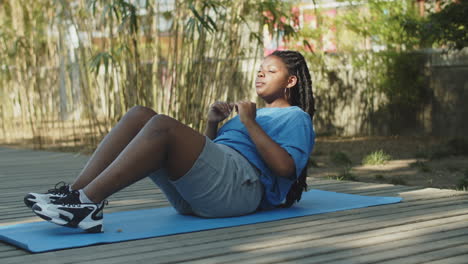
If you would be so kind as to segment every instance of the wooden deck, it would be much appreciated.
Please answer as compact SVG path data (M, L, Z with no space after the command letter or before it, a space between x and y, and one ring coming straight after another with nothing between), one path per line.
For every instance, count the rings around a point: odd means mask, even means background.
M0 263L179 263L183 262L198 263L360 263L464 263L468 263L468 192L352 182L310 179L311 188L364 195L403 196L403 203L302 217L272 222L118 243L94 246L37 254L32 254L0 241ZM71 182L89 157L71 154L0 148L0 207L3 212L0 216L0 225L38 221L24 205L22 200L25 192L46 190L60 180ZM106 212L169 206L162 195L150 180L146 179L112 196Z

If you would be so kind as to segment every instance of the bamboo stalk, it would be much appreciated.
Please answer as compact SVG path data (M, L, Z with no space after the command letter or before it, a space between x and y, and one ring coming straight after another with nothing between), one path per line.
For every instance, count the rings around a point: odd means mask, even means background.
M143 31L134 31L131 24L123 20L128 10L141 7L129 5L125 6L97 1L87 2L96 5L94 14L85 0L78 1L74 7L67 1L60 1L58 5L52 5L47 1L5 0L12 12L1 11L0 25L11 18L14 39L22 39L28 50L17 49L15 59L1 55L8 65L19 65L10 79L0 75L2 86L11 88L2 88L0 115L2 122L3 137L8 141L13 133L7 133L17 121L20 125L18 129L26 141L29 137L28 133L38 140L39 147L46 142L65 140L71 135L73 141L69 144L78 146L77 142L89 142L94 145L130 107L136 104L152 106L160 113L168 114L190 125L195 129L202 130L207 107L215 100L237 100L251 93L251 75L242 72L240 61L245 58L256 58L259 50L257 42L254 49L248 48L248 35L239 23L242 9L248 0L224 2L217 13L208 4L218 4L215 0L198 1L194 6L203 19L215 21L217 30L210 31L194 14L189 4L195 2L176 0L172 11L173 27L163 36L160 32L157 17L162 15L159 8L160 1L143 8L148 15L138 17L132 22L149 26ZM107 61L107 70L94 74L89 62L99 53L107 53L113 57ZM196 25L193 39L187 36L187 18L192 18ZM15 44L9 39L0 49L2 55ZM71 48L73 35L70 30L75 30L79 33ZM62 83L62 110L59 101L60 83ZM52 139L48 139L49 129L57 130ZM12 105L19 105L20 112L14 113ZM73 112L70 122L65 122L64 118ZM36 41L41 38L45 38L39 46ZM61 66L61 79L56 77ZM63 120L60 120L58 113L64 113ZM46 32L47 36L40 36L41 32ZM14 118L19 113L19 120Z

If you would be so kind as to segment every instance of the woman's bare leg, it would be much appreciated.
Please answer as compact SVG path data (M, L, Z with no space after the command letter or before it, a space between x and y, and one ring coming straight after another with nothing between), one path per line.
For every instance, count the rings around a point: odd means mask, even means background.
M158 113L148 108L140 106L135 106L127 112L117 124L104 138L74 182L71 186L72 190L82 189L99 175L103 171L108 167L129 143L139 132L150 119Z
M172 118L162 115L156 115L149 121L109 166L102 171L99 176L89 183L83 190L89 199L97 203L103 200L114 193L145 177L151 172L163 167L167 168L171 180L177 180L188 172L195 162L203 149L205 142L205 137L201 134L189 127Z

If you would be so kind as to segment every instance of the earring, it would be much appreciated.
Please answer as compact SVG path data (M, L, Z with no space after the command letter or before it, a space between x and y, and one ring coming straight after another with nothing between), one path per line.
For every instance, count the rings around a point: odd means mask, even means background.
M289 88L285 88L284 93L284 95L287 101L288 100L289 102L290 96L290 89Z

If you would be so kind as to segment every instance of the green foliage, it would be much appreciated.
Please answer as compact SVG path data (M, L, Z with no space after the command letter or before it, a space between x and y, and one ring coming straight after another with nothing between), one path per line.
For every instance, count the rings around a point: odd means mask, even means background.
M411 34L418 37L420 40L420 45L423 47L444 46L451 48L460 50L468 46L468 1L451 1L439 12L431 12L426 18L418 19L407 19L401 23L407 34Z
M440 159L448 157L452 155L452 151L448 148L448 146L444 144L444 145L433 146L429 153L429 159L433 160Z
M328 175L326 178L333 180L342 181L356 181L358 180L356 176L355 175L351 173L349 168L347 168L344 170L338 175Z
M354 1L342 1L350 4L351 8L337 19L337 24L352 32L362 38L370 38L374 44L384 46L388 50L403 50L414 47L419 41L414 35L403 30L402 21L410 20L412 21L417 20L418 17L412 0L391 1L369 0L365 8L363 8L362 3L358 3ZM348 48L352 50L356 50L356 45L351 42Z
M416 158L421 159L425 159L429 158L430 154L428 151L426 151L420 150L422 151L418 151L412 155Z
M97 75L101 66L102 65L103 65L106 73L110 72L109 71L109 66L116 62L114 58L110 53L106 52L99 52L94 56L92 57L89 65L91 72L95 73Z
M106 2L100 9L100 1L96 0L88 0L87 5L92 15L95 15L101 11L100 22L104 24L111 23L118 20L120 24L117 27L117 31L123 34L134 34L138 33L139 26L138 23L138 19L136 11L137 7L135 5L128 2L124 0L114 0ZM64 8L68 7L62 2Z
M420 161L416 161L416 162L410 164L411 168L412 167L418 168L419 171L424 172L431 172L431 168L428 166L427 162Z
M375 180L382 182L385 182L386 180L384 176L380 174L374 176Z
M359 69L363 68L367 70L368 85L367 90L364 94L370 102L377 92L384 94L388 100L386 106L381 108L386 110L388 116L393 120L412 117L402 117L398 115L399 109L407 109L411 112L415 112L425 104L430 96L426 88L424 66L426 62L424 54L419 54L411 51L418 48L419 38L413 34L404 30L405 21L418 21L419 17L411 1L384 1L370 0L368 4L368 13L359 6L357 6L338 18L339 24L344 26L348 30L353 32L362 41L370 38L372 44L384 47L386 51L376 52L370 55L354 56L352 60L354 68ZM359 47L354 40L348 48L353 52Z
M433 10L427 10L428 16L420 16L413 1L409 0L395 1L388 1L370 0L368 3L368 15L358 15L354 12L350 12L346 15L339 19L339 25L346 25L346 28L361 36L371 36L374 43L386 46L387 50L411 50L428 47L435 47L446 46L457 49L461 49L468 46L468 1L442 1L442 9L439 11ZM362 12L357 5L354 10ZM352 4L354 1L348 1Z
M333 164L337 166L340 166L341 173L338 175L333 177L333 179L338 180L344 180L355 181L357 180L354 174L351 173L351 168L352 162L350 158L348 157L346 153L340 151L338 152L334 152L330 153L330 159Z
M222 7L221 3L213 1L202 1L199 5L201 10L197 10L196 1L190 0L188 3L190 11L193 13L193 17L190 17L187 22L187 28L197 28L200 34L201 29L203 28L209 31L209 32L213 32L218 30L216 23L213 19L206 11L212 10L215 14L219 14L218 9ZM200 24L197 26L195 26L196 22L196 21Z
M363 158L362 163L365 165L380 165L384 164L393 158L388 154L386 153L382 150L378 150L367 155Z
M447 143L447 144L451 151L452 149L452 154L457 155L468 155L468 139L466 138L452 138L454 139L450 139Z
M291 3L279 0L241 1L216 0L134 1L117 0L103 1L95 0L55 1L4 0L0 9L0 117L2 131L23 130L25 137L45 138L52 134L46 129L51 127L57 128L53 142L70 140L61 138L73 131L73 142L85 141L89 136L93 145L102 137L129 108L135 105L144 105L171 116L199 131L203 130L207 106L216 100L234 101L251 96L255 65L262 56L262 33L266 26L275 38L280 34L290 37L295 34L290 17ZM72 121L72 125L62 125L67 120Z
M466 191L468 190L468 170L466 170L464 174L464 177L463 178L459 180L459 182L456 187L456 189Z
M341 132L335 125L333 119L340 104L347 105L353 96L360 98L360 107L366 119L370 123L387 122L381 127L388 127L388 133L400 133L410 124L417 126L418 112L425 107L432 95L428 89L427 75L425 71L426 55L422 53L416 52L420 47L420 37L404 29L410 21L416 23L422 19L419 15L412 0L390 1L371 0L366 2L346 1L348 6L337 10L337 16L332 18L328 17L318 8L314 14L317 18L317 28L311 27L305 27L298 32L296 43L301 42L305 40L314 47L313 52L305 52L315 78L314 88L317 96L323 103L315 121L323 127L334 129L330 132L337 134ZM327 38L331 28L336 28L336 42L339 53L328 54L322 50L323 39ZM380 50L373 52L369 50L369 45ZM399 115L403 111L415 114L413 115ZM303 50L310 50L307 45ZM360 95L354 95L357 90Z
M440 159L458 155L468 155L468 140L465 138L460 138L452 138L441 144L433 146L428 152L429 152L428 157L431 159Z
M311 167L318 168L319 166L317 162L311 157L310 157L308 161L308 166Z
M380 175L375 175L374 178L378 181L384 183L389 183L395 185L406 185L407 183L401 176L391 177L389 179L385 177L384 176L379 174Z
M382 78L379 83L382 91L388 98L390 103L396 107L402 107L419 108L421 104L425 103L429 97L426 87L424 70L424 66L426 59L424 54L400 52L383 52L379 54L385 62L386 67L385 74L385 78Z
M330 175L326 175L325 178L329 180L338 180L338 181L342 179L339 179L337 175L329 174Z
M338 179L342 180L351 181L357 181L357 179L355 175L351 173L351 169L349 168L345 168L342 173L341 172L338 176Z
M455 166L449 166L448 165L447 170L452 173L456 172L460 170L460 168Z
M286 40L296 35L296 30L293 28L292 23L289 19L291 16L290 12L291 8L291 4L287 1L275 0L270 0L268 1L253 1L253 6L249 7L255 9L258 13L256 14L261 14L260 18L261 18L260 24L267 26L268 30L271 35L276 35L280 32Z
M349 166L353 163L352 162L348 156L343 152L332 152L330 155L330 159L335 165L342 166Z

